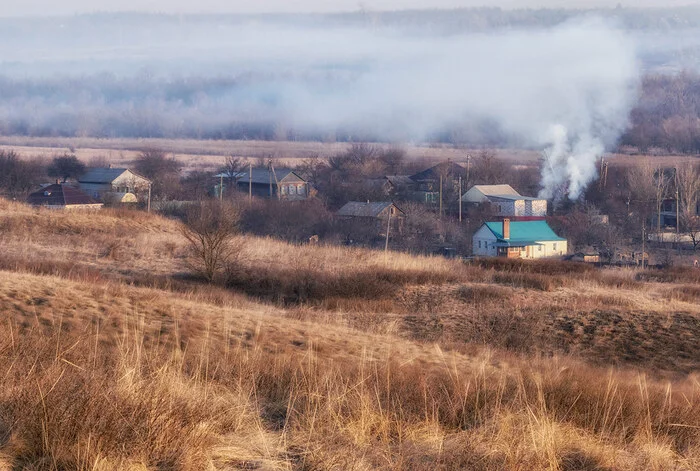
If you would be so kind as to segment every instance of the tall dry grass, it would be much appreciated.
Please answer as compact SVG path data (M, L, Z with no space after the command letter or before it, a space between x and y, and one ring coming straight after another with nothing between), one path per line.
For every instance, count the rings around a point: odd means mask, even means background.
M248 238L227 289L183 275L186 253L177 222L140 213L113 211L88 214L55 213L0 201L0 461L8 469L152 470L249 469L456 469L495 470L538 469L700 469L700 382L697 378L700 325L692 272L598 271L572 264L492 262L476 266L439 258L322 246L295 246L268 239Z
M0 438L0 451L10 467L29 469L444 469L693 469L700 465L700 382L695 375L674 381L658 381L643 374L607 368L594 368L567 358L532 358L527 361L479 348L468 356L380 335L363 336L346 329L281 319L277 314L251 315L203 303L175 299L155 290L116 287L112 293L82 293L80 283L47 278L42 289L41 277L27 275L3 285L3 291L17 293L1 303L6 316L0 336ZM71 293L76 310L59 309ZM17 300L31 297L32 304L20 310Z

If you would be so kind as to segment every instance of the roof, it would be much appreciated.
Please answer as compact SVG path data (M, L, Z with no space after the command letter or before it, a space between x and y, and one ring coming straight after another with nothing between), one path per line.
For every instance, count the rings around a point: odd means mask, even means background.
M384 210L393 205L393 202L348 202L338 210L337 214L338 216L357 217L378 217Z
M304 181L306 180L291 169L287 168L275 168L272 175L268 168L253 168L249 171L242 171L237 174L237 182L242 184L251 182L257 184L269 184L270 181L275 182L275 176L279 182L291 174ZM215 175L218 178L222 177L227 179L230 175L226 173L222 173ZM252 180L250 177L252 172Z
M385 179L389 181L392 185L397 186L401 186L414 184L415 182L410 176L402 175L394 175L392 176L386 176Z
M503 222L486 222L485 224L499 241L512 243L516 242L523 243L533 243L537 241L565 241L566 239L557 236L546 221L510 221L510 239L504 239L502 234Z
M451 161L443 162L411 176L409 178L415 182L420 181L438 181L441 175L445 176L451 174L456 176L463 173L466 173L466 169L460 165Z
M148 180L132 170L125 168L114 168L111 167L107 168L92 168L87 170L85 174L81 175L78 179L78 182L83 183L111 183L123 174L128 171L138 177Z
M69 205L85 205L102 204L78 189L66 184L51 184L29 195L26 201L30 204L39 205L64 206Z
M517 199L521 199L524 198L514 189L510 185L506 184L499 184L495 185L475 185L471 187L476 189L486 196L497 197L505 198L511 196L516 196L521 197Z
M537 201L544 200L544 198L531 197L527 196L517 195L488 195L489 200L490 199L496 200L517 201L521 200L526 201Z

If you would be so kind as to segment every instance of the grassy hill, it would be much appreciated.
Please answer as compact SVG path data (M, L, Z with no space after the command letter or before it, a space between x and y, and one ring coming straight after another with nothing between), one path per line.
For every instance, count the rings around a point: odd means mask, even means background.
M187 246L176 221L137 212L108 210L90 214L50 212L0 200L0 469L183 470L218 469L484 469L547 469L576 470L697 469L700 465L700 385L697 374L700 361L700 273L692 270L649 271L605 270L570 264L485 262L477 266L444 259L332 247L294 246L268 239L244 237L237 267L224 285L208 285L190 274Z

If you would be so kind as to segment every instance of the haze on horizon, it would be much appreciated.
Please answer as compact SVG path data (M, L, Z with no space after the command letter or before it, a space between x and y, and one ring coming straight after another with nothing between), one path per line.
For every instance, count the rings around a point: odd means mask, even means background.
M501 0L493 2L486 0L336 0L330 2L319 0L263 0L256 2L232 2L225 0L201 0L194 2L187 0L68 0L61 2L46 0L11 0L10 4L3 5L0 11L0 17L69 15L102 12L127 12L178 13L188 14L207 13L306 13L313 12L326 13L365 10L372 11L384 11L414 9L437 9L483 7L499 7L505 9L532 8L613 8L619 5L630 8L671 7L690 5L697 5L698 1L686 0Z

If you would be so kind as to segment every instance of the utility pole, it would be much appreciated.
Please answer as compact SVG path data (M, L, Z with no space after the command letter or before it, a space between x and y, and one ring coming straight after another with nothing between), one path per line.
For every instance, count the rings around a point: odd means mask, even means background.
M645 223L646 222L642 221L642 269L646 268L645 267L645 254L646 240L645 227Z
M392 208L393 210L393 205L389 207L389 209L388 218L386 236L385 241L385 255L388 251L388 247L390 228L391 216Z
M679 199L679 182L677 172L677 166L674 170L675 176L675 186L676 196L675 200L676 212L676 241L678 254L680 255L681 251L680 234L680 229L679 208L680 204Z
M470 168L471 154L467 154L467 164L466 181L467 185L469 184L470 176Z
M148 189L148 195L147 208L147 212L150 213L151 211L151 188L152 184L153 183L149 182Z
M441 174L440 178L439 189L439 214L440 218L442 218L443 212L443 177Z
M249 161L249 202L253 201L252 200L252 162Z
M462 200L461 196L462 190L462 178L460 174L459 179L459 192L458 196L459 216L459 222L462 222Z

